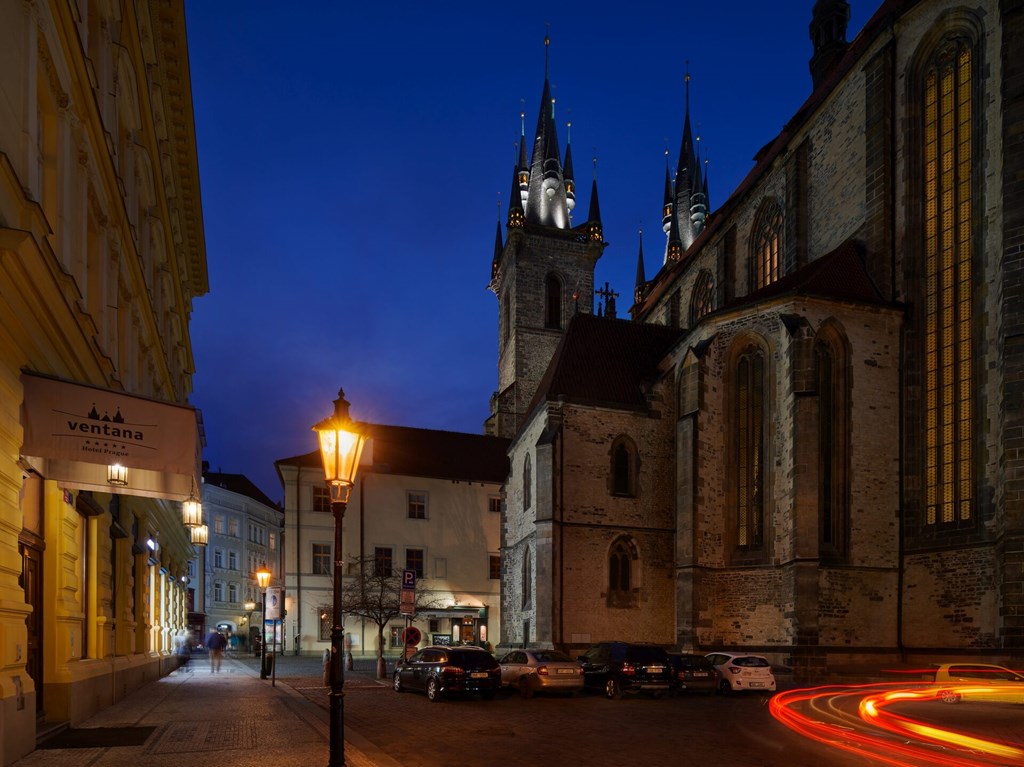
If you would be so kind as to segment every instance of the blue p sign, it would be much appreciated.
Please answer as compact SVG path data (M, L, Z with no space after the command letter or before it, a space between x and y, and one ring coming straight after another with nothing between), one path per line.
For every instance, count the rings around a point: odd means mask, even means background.
M416 586L416 570L404 569L402 572L402 590L415 590Z

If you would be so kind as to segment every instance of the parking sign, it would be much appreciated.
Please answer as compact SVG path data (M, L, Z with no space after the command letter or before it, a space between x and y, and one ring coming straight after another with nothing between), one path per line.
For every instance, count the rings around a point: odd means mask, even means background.
M416 586L416 571L409 569L403 569L402 574L402 590L415 590Z

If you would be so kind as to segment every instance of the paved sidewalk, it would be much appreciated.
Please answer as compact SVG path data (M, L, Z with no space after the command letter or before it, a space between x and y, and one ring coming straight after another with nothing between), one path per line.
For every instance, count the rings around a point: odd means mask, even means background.
M225 767L250 767L255 763L286 767L326 767L330 755L326 687L322 707L294 687L320 685L319 664L314 658L302 664L301 676L261 680L256 660L226 658L219 673L212 674L204 656L195 656L191 672L178 671L144 687L74 728L154 728L141 745L109 745L85 748L39 748L15 763L15 767L57 767L85 765L101 767L180 767L184 763L204 763ZM398 767L398 763L350 728L345 728L345 762L352 767ZM124 730L124 734L146 736L143 730Z

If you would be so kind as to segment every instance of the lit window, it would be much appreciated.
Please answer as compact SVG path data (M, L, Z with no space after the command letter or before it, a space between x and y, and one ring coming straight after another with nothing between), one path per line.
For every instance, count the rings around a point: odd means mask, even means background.
M782 222L782 211L775 199L767 198L761 204L755 217L751 235L751 261L754 289L762 288L777 281L781 275L780 262Z
M926 520L927 524L954 524L972 519L974 492L974 420L972 268L973 250L973 99L974 73L970 46L963 40L951 40L940 50L924 76L923 107L924 295L924 368L925 490Z

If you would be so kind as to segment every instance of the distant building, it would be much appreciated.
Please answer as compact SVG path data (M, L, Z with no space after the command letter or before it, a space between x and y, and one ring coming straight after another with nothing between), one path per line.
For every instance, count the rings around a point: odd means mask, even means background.
M420 629L423 642L496 644L501 631L499 614L501 489L508 472L507 440L488 436L383 425L368 425L370 437L344 519L343 557L347 574L353 574L356 561L371 561L384 572L416 571L420 600L433 606L416 614L412 624ZM285 493L286 628L289 653L318 654L329 647L333 616L334 521L319 451L275 462ZM344 616L345 638L355 656L377 656L377 625ZM386 628L384 652L390 657L401 654L405 619L397 615Z
M208 546L199 549L196 571L199 578L196 609L190 620L200 640L213 630L219 630L228 637L232 648L252 650L258 636L264 599L254 574L265 563L272 574L270 587L283 587L283 550L282 533L284 514L279 505L273 502L244 475L205 471L202 494L204 516L210 529ZM253 607L251 611L246 608L247 602Z
M809 680L845 664L966 655L989 659L1024 659L1024 495L1019 490L1024 466L1022 220L1024 94L1018 70L1024 58L1024 16L1019 3L886 0L853 41L847 43L848 2L817 0L810 22L812 90L797 113L757 155L751 173L723 204L712 206L687 112L676 170L651 197L662 202L665 255L649 280L640 248L630 320L616 319L612 292L594 314L593 267L604 248L594 182L587 220L574 225L570 216L571 157L560 155L546 81L531 158L519 153L505 237L497 236L490 284L498 299L499 373L488 430L512 440L502 544L502 643L579 650L598 640L635 639L696 651L740 649L761 652Z
M0 3L0 394L0 703L0 764L8 765L34 749L38 733L55 726L77 724L175 667L174 647L187 630L188 563L195 553L182 519L182 502L200 494L201 439L198 413L189 403L195 366L189 332L194 299L209 292L183 3L147 2L118 3L42 1Z

